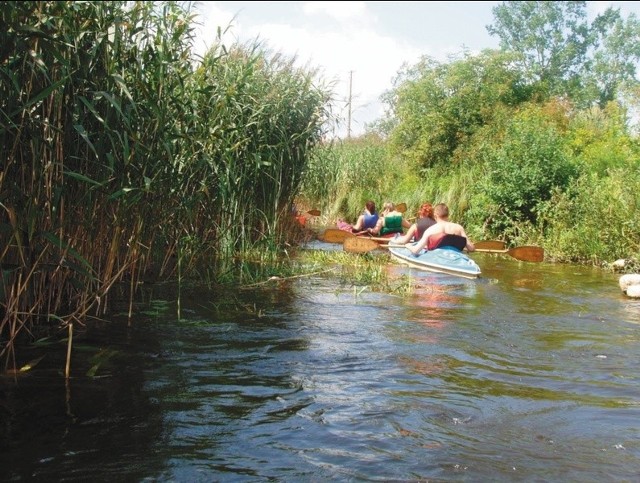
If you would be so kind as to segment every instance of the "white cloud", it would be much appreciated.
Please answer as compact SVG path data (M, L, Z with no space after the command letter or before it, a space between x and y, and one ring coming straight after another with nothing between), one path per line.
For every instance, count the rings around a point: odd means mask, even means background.
M313 23L302 22L298 24L279 22L249 23L244 20L241 11L233 22L225 41L239 40L243 42L258 40L271 50L296 59L299 65L320 69L320 74L324 81L333 85L337 102L333 110L346 120L348 113L347 105L350 94L352 101L352 135L362 134L365 124L373 121L383 112L379 100L380 95L391 86L391 81L405 60L416 61L420 55L416 49L391 37L378 33L374 28L377 21L364 2L305 2L302 6L303 13L312 19ZM197 51L204 53L204 46L210 47L215 40L217 26L226 27L234 17L234 13L224 9L224 2L204 2L198 9L205 24L198 35L200 46ZM343 125L339 135L345 135L348 126ZM351 80L351 92L348 86Z
M587 9L588 13L594 16L594 17L599 14L602 14L606 9L612 5L612 1L591 1L587 3Z
M323 14L340 22L350 22L357 21L359 22L368 21L371 17L367 9L365 2L359 1L347 1L335 2L321 1L315 2L305 2L303 6L303 12L309 16L315 16Z
M224 30L231 24L233 17L233 13L227 11L219 7L216 2L199 2L196 6L196 11L199 15L197 20L197 24L195 28L197 40L195 47L196 54L202 56L216 41L218 28Z
M471 52L478 52L485 48L497 47L497 39L487 34L485 26L493 21L491 9L500 2L368 2L358 1L336 2L317 1L301 2L231 2L197 2L196 7L204 24L198 31L198 44L197 51L201 54L216 41L216 30L229 28L222 40L228 45L235 41L246 43L260 41L264 47L289 57L295 57L299 66L318 70L325 82L332 83L336 102L332 110L346 120L348 114L347 103L351 92L352 104L352 134L357 135L363 131L365 124L372 122L384 113L379 98L384 91L391 88L393 79L404 63L415 64L422 54L446 63L450 55L459 54L464 46ZM588 15L593 18L610 6L621 9L623 16L640 10L640 2L600 1L588 1L587 5ZM347 133L344 124L339 135Z

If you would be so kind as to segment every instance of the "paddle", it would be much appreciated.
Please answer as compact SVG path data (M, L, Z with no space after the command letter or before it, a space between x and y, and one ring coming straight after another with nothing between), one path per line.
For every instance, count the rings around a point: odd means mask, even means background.
M504 243L499 241L486 241L475 243L476 251L502 254L506 254L520 261L537 262L542 262L544 258L544 251L542 248L533 246L524 246L507 249L483 248L489 246L504 246ZM381 244L369 238L361 238L353 236L349 238L344 238L343 245L344 250L354 253L363 253L380 248L388 248L388 246L404 246L395 244L391 238L387 246Z
M542 262L544 258L544 251L542 248L534 246L523 246L510 249L501 249L478 248L478 245L483 242L479 242L475 244L476 248L475 251L482 252L502 254L506 254L518 260L532 262Z
M352 233L347 231L335 228L327 228L319 237L322 241L330 243L342 243L347 238L356 237L371 240L379 243L386 243L392 240L392 237L383 237L368 235L366 231L356 233Z
M307 211L307 214L314 216L320 216L321 212L321 211L317 209L314 209Z
M348 238L354 238L355 236L354 234L347 231L335 228L327 228L321 236L320 239L325 242L330 243L342 243Z
M494 240L488 241L481 241L474 243L476 250L479 251L500 250L501 251L506 249L506 243L502 241Z
M378 243L374 241L367 238L360 238L353 236L344 239L343 246L344 251L355 253L365 253L379 248L380 247Z
M364 238L381 243L393 243L393 237L382 237L369 235L365 236L367 232L351 233L347 231L333 228L327 228L324 233L323 240L328 242L341 243L348 237L357 236L360 238ZM479 241L474 243L476 251L494 253L506 253L506 243L502 241L492 240L488 241Z
M389 237L390 236L375 236L369 235L365 237L376 242L380 244L383 243L388 243L392 241L394 239L393 236Z

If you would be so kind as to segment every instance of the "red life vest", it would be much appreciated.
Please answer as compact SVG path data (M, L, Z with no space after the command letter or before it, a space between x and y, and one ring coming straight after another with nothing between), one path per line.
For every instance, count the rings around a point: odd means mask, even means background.
M444 233L440 233L442 234L431 235L428 240L427 249L429 250L433 250L437 248L453 248L457 250L462 251L466 246L467 242L467 238L457 235L448 234Z

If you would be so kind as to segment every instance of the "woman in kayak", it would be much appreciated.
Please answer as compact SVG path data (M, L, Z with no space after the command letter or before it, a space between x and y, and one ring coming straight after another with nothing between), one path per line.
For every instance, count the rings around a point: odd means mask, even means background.
M423 203L419 208L417 221L409 227L407 233L394 239L394 243L403 244L412 241L418 241L427 229L436 223L434 216L434 210L431 203Z
M390 202L386 202L383 207L382 215L373 229L368 229L367 232L373 235L378 235L383 236L395 233L403 233L405 228L410 228L411 224L403 218L403 214L395 209L395 205Z
M363 212L358 218L355 224L352 228L352 233L359 233L375 227L379 219L379 215L376 211L376 207L373 201L370 200L365 203L365 207Z
M369 230L375 228L380 217L376 211L376 207L373 201L369 200L365 204L363 212L358 218L355 224L352 225L342 219L338 219L337 223L337 227L342 230L356 234L366 233Z
M447 205L443 203L439 203L434 208L434 215L436 223L427 229L417 243L413 244L407 244L406 246L414 255L418 255L425 246L429 250L433 250L437 248L452 247L461 251L466 248L470 252L475 250L475 246L468 238L464 229L460 224L448 221L449 211Z

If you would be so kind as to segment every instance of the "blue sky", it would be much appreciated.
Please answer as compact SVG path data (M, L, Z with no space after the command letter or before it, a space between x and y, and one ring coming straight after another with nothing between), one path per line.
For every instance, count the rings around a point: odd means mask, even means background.
M334 133L340 137L347 134L348 100L351 92L351 135L358 135L364 131L365 126L383 115L383 106L379 100L381 94L392 87L392 81L403 64L414 64L423 54L444 61L466 49L472 52L498 47L498 40L487 32L486 26L493 23L493 8L501 3L496 1L362 2L341 1L337 2L224 1L195 3L195 10L199 16L198 42L196 46L200 53L213 43L217 28L228 29L224 41L229 43L233 41L248 42L259 40L269 49L297 59L300 65L319 69L323 80L332 83L336 98L334 112L342 121ZM640 2L587 1L589 15L593 17L610 5L620 8L623 17L632 12L640 17Z

